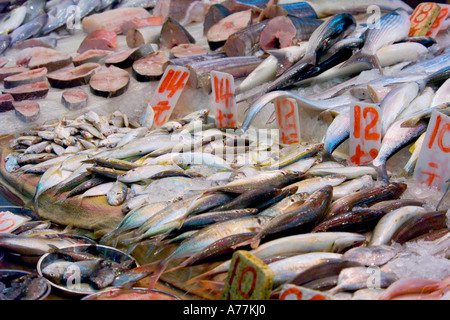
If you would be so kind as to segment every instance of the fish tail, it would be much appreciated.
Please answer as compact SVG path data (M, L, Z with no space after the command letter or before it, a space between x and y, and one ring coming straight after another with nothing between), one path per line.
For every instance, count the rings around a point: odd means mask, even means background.
M222 292L224 288L224 283L222 282L213 281L209 280L200 280L196 283L201 287L192 291L192 292L197 293L195 292L209 291L209 293L213 294L215 300L220 299Z
M387 183L389 182L389 176L387 170L386 163L384 163L378 166L371 164L368 165L371 166L376 170L377 174L378 180Z
M360 51L357 52L348 60L339 68L341 68L352 65L352 64L361 63L365 63L369 65L372 69L376 69L375 68L379 70L381 75L383 75L383 69L377 56L375 55L370 55L365 53L360 50Z
M170 259L164 259L159 262L156 267L156 271L154 275L150 278L150 281L148 286L148 290L152 290L155 286L157 282L160 278L163 273L164 273L168 266L169 261L168 260Z
M252 249L256 249L259 245L261 241L262 235L263 234L259 234L257 235L253 238L249 240L249 243ZM244 243L243 241L242 245L246 245L245 241Z
M287 53L282 50L278 50L274 49L272 50L266 50L266 52L273 56L277 61L278 63L278 69L276 73L277 77L284 73L285 71L293 65L292 61L288 58Z

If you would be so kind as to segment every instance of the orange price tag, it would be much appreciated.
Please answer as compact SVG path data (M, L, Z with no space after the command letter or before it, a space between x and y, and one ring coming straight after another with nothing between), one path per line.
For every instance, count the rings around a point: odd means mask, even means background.
M239 250L233 253L232 260L222 296L222 300L266 300L270 298L270 294L273 286L273 271L259 259L247 251Z
M442 30L447 27L444 24L445 20L446 21L450 14L450 5L439 3L440 11L436 19L429 29L426 35L434 38L438 34L440 30Z
M377 105L361 103L350 108L350 155L350 162L358 166L371 162L378 154L381 144L381 126L380 117L381 113L380 109Z
M412 37L425 36L437 18L440 12L440 6L435 3L429 2L423 2L418 5L414 11L410 18L411 24L409 36Z
M326 293L295 285L291 284L286 284L281 287L280 295L279 296L279 300L333 300L332 296Z
M418 181L430 187L435 187L441 190L446 189L446 182L450 177L450 117L443 114L437 111L433 111L419 156L415 167L414 178Z
M235 128L237 125L237 108L234 95L235 91L234 78L231 74L221 72L213 71L211 73L212 96L213 104L215 112L215 119L217 128L230 127Z
M20 215L13 214L12 212L6 211L2 211L4 212L0 212L0 233L10 233L15 230L26 222L30 220L32 220L28 217L27 217Z
M184 67L174 66L171 65L167 67L158 85L156 92L152 97L150 101L150 105L154 111L154 121L153 123L155 127L160 127L166 122L167 122L190 76L190 71Z
M280 139L281 143L286 144L296 144L300 143L300 124L299 119L297 102L293 99L289 99L279 99L275 100L275 109L277 117L278 125L280 132Z

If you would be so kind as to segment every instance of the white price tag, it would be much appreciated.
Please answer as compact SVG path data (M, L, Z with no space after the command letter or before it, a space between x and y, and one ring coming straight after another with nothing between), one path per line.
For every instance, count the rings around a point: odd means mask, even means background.
M0 214L0 233L11 233L26 222L30 220L31 220L31 218L24 216L15 214L9 211L1 211Z
M293 99L285 98L275 100L275 109L277 117L278 125L280 132L280 139L281 143L286 144L296 144L300 143L300 126L297 101Z
M235 92L234 77L230 74L216 71L212 71L211 74L212 96L213 109L215 110L215 121L218 128L228 127L235 128L237 125L236 110L237 108L235 100Z

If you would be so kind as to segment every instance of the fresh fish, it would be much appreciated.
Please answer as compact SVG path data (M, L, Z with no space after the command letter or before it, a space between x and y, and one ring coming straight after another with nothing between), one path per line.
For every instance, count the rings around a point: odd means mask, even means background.
M27 11L26 16L24 20L24 24L35 19L37 16L45 12L45 6L47 1L43 0L29 0L24 4L27 8Z
M295 99L297 103L299 108L306 108L311 110L320 111L325 111L329 109L350 104L352 103L353 98L346 96L341 96L336 98L325 100L318 101L314 100L310 100L299 96L288 91L274 91L266 94L261 97L252 104L247 114L241 127L241 129L245 132L249 129L252 122L261 109L274 100L280 98L290 98Z
M352 208L361 206L365 204L368 205L377 203L385 200L396 199L400 197L406 189L407 185L403 183L399 182L392 182L392 183L380 185L365 189L345 197L339 199L333 202L327 215L326 219L329 219L339 214L345 213L351 211Z
M0 35L0 54L1 54L7 50L10 47L11 43L11 37L8 35Z
M436 92L431 103L431 107L433 107L438 106L442 104L447 103L450 101L449 91L450 87L450 79L444 82L439 88Z
M0 34L7 34L19 27L22 23L26 17L27 9L25 6L19 6L11 11L0 20Z
M335 259L341 259L343 255L338 253L324 252L313 252L311 253L306 253L287 258L274 262L267 264L274 273L274 286L275 288L283 284L291 281L300 273L313 266L323 262L326 260Z
M326 0L327 1L319 0L311 0L307 2L314 10L317 14L319 18L325 17L334 14L343 12L366 13L370 5L375 5L382 10L390 11L398 8L402 8L411 14L413 10L408 4L403 1L399 0L365 0L356 2L349 0L332 1ZM295 0L281 0L279 4L288 4L286 3L298 2Z
M273 170L275 171L262 172L256 175L236 180L224 185L211 188L205 193L216 192L243 193L247 191L258 189L258 188L269 187L281 188L300 180L304 177L303 173L299 172L280 170Z
M392 238L397 231L404 223L410 219L421 215L425 213L425 209L421 207L417 206L406 206L390 212L383 217L377 224L373 231L372 237L368 245L376 245L389 244Z
M369 64L373 68L375 67L379 69L382 74L383 70L376 56L377 51L382 47L404 39L408 37L411 25L408 12L402 9L397 9L383 16L378 23L380 27L370 28L366 31L365 38L365 43L362 49L349 59L342 67L358 62L363 61Z
M350 132L350 111L349 107L345 107L334 119L328 128L322 140L324 144L324 149L323 153L325 158L331 157L331 155L343 142L349 138Z
M287 212L281 215L276 216L267 223L264 227L251 241L252 248L257 248L262 238L263 238L267 235L280 232L294 228L310 226L311 224L315 224L323 219L327 212L331 202L332 192L332 187L328 185L312 193L301 206L296 209Z
M320 56L335 43L353 31L356 25L356 22L353 16L349 14L339 14L332 17L323 23L314 31L309 39L308 45L305 56L299 61L286 71L278 78L275 81L271 82L265 92L277 90L288 87L297 81L300 76L310 69L315 66Z
M343 254L343 259L356 262L366 266L381 266L385 264L395 257L399 253L399 249L391 246L385 245L372 245L368 246L361 246L350 249Z
M19 27L10 33L11 41L11 46L15 44L20 41L22 41L37 35L46 23L48 18L46 14L41 14L25 24Z
M394 273L381 271L377 276L376 283L372 283L369 281L373 281L373 274L365 267L351 267L343 269L340 273L338 281L338 285L329 291L330 293L334 294L340 291L355 291L364 288L370 287L370 285L376 285L381 288L386 288L393 283L399 279Z
M74 21L76 11L76 7L73 1L65 1L57 6L52 8L47 12L48 16L48 20L45 26L41 29L40 34L42 35L46 35L65 25L69 21Z
M94 244L95 242L87 238L79 236L66 234L51 234L31 237L2 233L0 236L0 247L6 250L24 255L33 256L38 256L46 253L55 248L59 248L79 244Z
M308 193L310 194L328 185L335 187L339 185L347 179L345 176L327 175L329 176L317 177L312 177L288 186L287 188L293 187L293 186L297 187L296 193Z
M79 197L79 199L90 197L103 196L107 195L107 194L114 184L114 182L107 182L93 187L87 190L82 194Z
M399 116L404 109L416 98L419 92L419 87L417 83L413 82L400 85L397 87L391 90L383 100L380 106L381 110L381 129L382 137L384 136L389 128L395 121Z
M388 200L380 202L370 206L371 209L377 210L381 210L387 213L405 206L424 206L424 203L421 201L410 199L396 199L394 200Z
M346 181L341 184L337 186L333 187L333 200L336 200L354 193L366 188L372 187L374 183L373 179L371 175L364 175L364 176L347 181Z
M125 183L131 183L141 181L148 179L152 179L161 178L167 176L185 176L184 170L176 165L149 165L147 166L141 166L134 169L128 171L122 175L118 177L118 181Z
M257 248L250 251L254 256L264 261L279 258L286 257L315 252L324 252L341 253L352 247L361 245L365 241L365 237L359 234L354 233L336 232L327 232L325 233L308 233L284 237L267 242L261 245ZM231 260L227 260L216 267L197 277L188 280L188 282L192 282L199 278L210 276L228 271L231 264Z
M402 126L403 120L399 120L392 125L387 131L383 138L382 142L381 147L377 156L371 163L377 169L380 179L387 181L388 179L386 169L386 164L389 158L393 156L395 153L425 132L427 128L427 124L421 121L415 126L411 128L403 128Z
M235 90L237 94L247 91L263 84L276 78L277 72L279 72L280 68L287 68L302 58L306 52L307 42L305 41L298 44L277 50L269 50L268 52L270 55L253 70L239 85Z
M50 189L66 179L71 175L71 171L65 170L60 170L60 165L57 164L48 169L40 178L34 195L32 200L35 211L38 212L39 208L38 207L38 200L41 195Z
M251 209L245 208L247 209L234 209L226 211L216 211L203 213L199 215L193 216L185 220L182 227L182 230L187 230L193 228L195 229L202 228L211 224L244 217L254 215L258 213L258 209Z
M392 242L402 244L413 239L429 233L434 231L443 229L447 227L446 222L446 211L434 211L430 212L427 212L420 216L415 217L403 224L400 228L392 238Z
M411 176L414 172L415 166L417 162L422 146L425 136L426 133L423 133L416 141L413 145L409 150L412 154L408 161L405 165L403 169L402 168L401 176L406 176L404 177Z
M381 210L375 210L370 208L368 209L356 209L344 213L338 214L320 223L313 228L312 232L326 232L331 231L354 232L364 233L373 230L376 224L385 214L385 212Z
M261 188L254 190L252 190L242 193L232 200L222 205L210 210L210 212L224 211L229 210L250 208L254 208L258 209L274 198L278 197L281 193L281 189L270 187L265 188Z
M128 187L123 183L119 182L121 181L116 181L112 186L110 190L108 191L106 195L108 204L112 206L117 206L122 204L125 200L127 196L128 191Z
M352 179L359 178L366 175L370 175L374 177L378 174L375 169L369 166L349 166L347 167L334 167L328 168L318 167L312 167L307 173L318 176L326 176L331 175L344 176L348 179Z
M104 182L103 178L95 177L94 177L85 182L82 183L76 187L71 190L63 200L81 194L94 187L103 184Z

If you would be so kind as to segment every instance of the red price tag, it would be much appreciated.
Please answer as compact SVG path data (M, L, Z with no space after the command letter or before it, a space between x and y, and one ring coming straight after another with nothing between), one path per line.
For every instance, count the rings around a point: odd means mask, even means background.
M419 156L415 167L414 178L418 181L430 187L435 187L442 190L446 187L446 182L450 177L450 117L447 116L437 111L433 111Z
M281 291L279 296L279 300L332 300L331 296L323 292L317 291L303 287L298 286L290 284L282 285Z
M363 165L368 163L375 159L378 154L381 144L381 127L380 116L381 112L379 106L372 104L365 104L361 103L350 108L351 115L350 116L350 162L356 165Z
M237 108L235 100L235 91L234 78L231 74L215 71L211 71L211 79L213 103L215 112L215 119L217 128L227 127L231 127L233 128L237 126L237 121L236 114Z
M449 16L450 12L450 5L440 3L439 6L441 8L437 18L431 26L426 35L434 38L439 32L441 30L445 28L444 23Z
M275 100L275 109L277 117L278 122L278 126L280 130L280 139L281 143L286 144L296 144L300 143L300 124L299 119L297 102L293 99L289 99L279 99Z
M189 70L183 67L175 66L172 65L167 67L161 80L160 81L156 92L150 100L150 104L154 111L154 127L161 127L165 122L167 122L189 78L190 74Z

